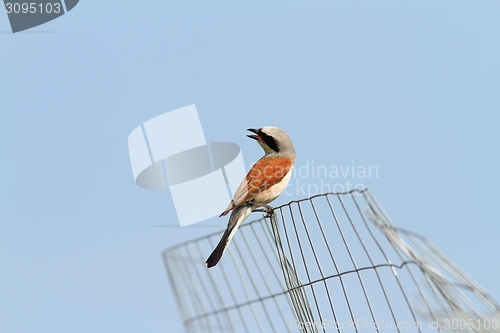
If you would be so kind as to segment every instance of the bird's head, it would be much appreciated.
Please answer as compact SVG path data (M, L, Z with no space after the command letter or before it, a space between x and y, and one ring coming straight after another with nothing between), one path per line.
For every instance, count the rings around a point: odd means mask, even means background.
M291 157L295 157L295 152L293 144L290 138L287 133L279 128L272 126L268 126L258 129L247 129L256 135L247 135L248 137L256 140L264 150L266 154L276 153L282 155L288 155Z

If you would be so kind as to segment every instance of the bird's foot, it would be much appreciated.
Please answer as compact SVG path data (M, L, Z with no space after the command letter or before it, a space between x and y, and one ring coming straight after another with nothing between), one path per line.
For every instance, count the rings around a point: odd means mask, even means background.
M260 212L264 212L268 214L264 217L272 217L274 214L274 208L271 206L264 204L253 202L251 203L254 204L263 208L259 209L257 209L253 211Z

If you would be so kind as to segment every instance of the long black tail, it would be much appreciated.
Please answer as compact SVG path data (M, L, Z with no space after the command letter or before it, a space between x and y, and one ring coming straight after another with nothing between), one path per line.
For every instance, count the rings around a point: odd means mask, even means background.
M228 245L241 223L248 217L252 210L258 207L249 203L247 203L237 207L233 210L229 219L227 227L220 241L215 249L209 257L206 262L208 268L215 266L221 258L223 254L225 249Z
M208 268L210 268L216 265L220 260L222 256L227 245L227 243L229 236L230 231L226 229L220 241L214 250L211 254L206 261L207 267Z

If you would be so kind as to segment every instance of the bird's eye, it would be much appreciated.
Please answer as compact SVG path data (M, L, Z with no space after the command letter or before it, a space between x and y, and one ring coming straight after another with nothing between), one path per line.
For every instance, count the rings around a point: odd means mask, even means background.
M258 135L261 137L268 147L277 152L279 152L279 147L273 137L268 135L261 131L260 130Z

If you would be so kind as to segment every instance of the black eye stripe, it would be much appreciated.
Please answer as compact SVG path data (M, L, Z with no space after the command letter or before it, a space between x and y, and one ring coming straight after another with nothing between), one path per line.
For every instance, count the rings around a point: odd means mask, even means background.
M274 138L268 135L261 131L260 130L258 135L259 135L267 145L268 147L277 152L279 152L279 148L274 139Z

